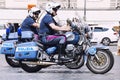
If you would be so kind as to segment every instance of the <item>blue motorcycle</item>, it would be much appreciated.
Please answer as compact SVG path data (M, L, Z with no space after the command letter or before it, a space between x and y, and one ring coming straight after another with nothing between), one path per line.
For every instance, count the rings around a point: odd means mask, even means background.
M48 67L52 65L65 65L67 68L72 69L78 69L82 67L84 65L86 65L88 69L94 73L98 74L102 74L106 73L111 70L114 64L114 58L112 53L109 49L108 47L101 45L91 45L90 41L86 36L84 32L84 30L77 26L72 26L71 24L72 31L68 32L65 32L64 35L66 36L67 40L65 48L64 52L63 50L64 56L66 58L70 58L70 60L62 61L59 59L60 53L59 55L58 47L56 46L47 46L41 43L43 42L39 41L34 41L22 43L16 45L15 58L17 60L18 60L21 67L24 71L31 73L36 72L44 68Z

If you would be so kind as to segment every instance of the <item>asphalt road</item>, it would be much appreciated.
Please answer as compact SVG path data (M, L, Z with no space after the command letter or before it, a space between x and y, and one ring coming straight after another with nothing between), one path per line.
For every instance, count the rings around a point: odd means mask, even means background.
M108 73L104 74L95 74L89 71L85 65L81 68L76 70L68 69L64 66L61 66L57 65L51 66L47 68L45 68L36 73L28 73L24 71L20 68L13 68L8 65L5 60L4 55L0 54L0 80L120 80L120 56L115 55L116 51L117 53L117 48L116 44L113 44L109 46L110 50L115 53L112 54L114 54L115 62L113 67Z

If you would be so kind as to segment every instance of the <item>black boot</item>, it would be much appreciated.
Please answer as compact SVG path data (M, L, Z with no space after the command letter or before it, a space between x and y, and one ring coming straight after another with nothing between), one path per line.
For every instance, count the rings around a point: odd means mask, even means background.
M64 62L72 61L72 59L67 57L66 58L64 54L65 52L65 45L64 44L60 44L59 47L59 53L58 60Z

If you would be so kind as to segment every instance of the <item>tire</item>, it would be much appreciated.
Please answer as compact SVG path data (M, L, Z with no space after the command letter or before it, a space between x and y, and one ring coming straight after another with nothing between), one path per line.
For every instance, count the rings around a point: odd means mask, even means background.
M80 55L76 57L76 59L68 63L65 63L65 66L70 69L78 69L83 66L84 62L83 57L83 55Z
M90 71L96 74L102 74L106 73L111 70L114 64L114 58L112 54L109 50L98 50L96 55L97 55L100 60L98 61L95 56L88 56L88 60L86 65Z
M29 73L33 73L37 72L43 68L39 65L30 65L23 63L21 62L23 61L19 61L21 68L25 71Z
M5 55L6 62L10 65L10 66L15 68L16 67L20 67L19 62L11 58L12 57L14 56L12 55Z
M107 38L103 38L102 40L102 44L106 46L109 46L111 41L110 40L110 39L106 37Z

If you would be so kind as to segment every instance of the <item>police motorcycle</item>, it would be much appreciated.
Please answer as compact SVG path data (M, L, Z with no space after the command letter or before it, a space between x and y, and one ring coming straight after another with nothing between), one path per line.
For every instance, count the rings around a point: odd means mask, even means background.
M20 35L21 30L21 27L20 29L19 27L17 32L12 32L11 34L10 29L9 27L7 28L6 29L6 34L3 34L2 39L3 41L1 45L1 54L4 54L5 56L6 62L12 67L20 67L19 62L14 59L15 49L16 51L16 45L23 42L27 42L33 40L33 34L34 36L33 32L29 31L23 31ZM24 35L21 36L22 33Z
M66 36L67 40L65 49L64 53L64 57L66 58L70 58L70 60L62 61L59 58L60 54L59 54L57 46L46 46L40 41L33 41L29 42L21 43L16 46L15 57L16 60L18 60L20 65L23 70L30 73L37 72L43 68L45 68L54 65L65 65L67 68L72 69L78 69L82 67L84 65L86 65L88 69L92 72L96 74L102 74L106 73L111 70L114 64L114 58L111 52L108 47L101 45L91 45L90 41L87 39L84 32L80 27L71 25L71 22L70 24L72 29L73 30L69 32L65 32L64 35Z

